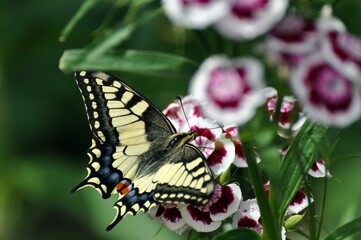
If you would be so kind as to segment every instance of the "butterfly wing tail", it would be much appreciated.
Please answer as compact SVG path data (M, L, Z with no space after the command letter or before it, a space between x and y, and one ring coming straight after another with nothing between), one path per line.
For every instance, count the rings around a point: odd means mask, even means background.
M119 222L127 215L135 215L139 212L145 212L150 208L156 205L156 203L153 199L153 192L147 192L140 194L139 195L139 190L136 188L132 188L125 196L121 196L121 197L114 205L115 210L116 208L116 215L114 219L110 225L105 230L109 231Z

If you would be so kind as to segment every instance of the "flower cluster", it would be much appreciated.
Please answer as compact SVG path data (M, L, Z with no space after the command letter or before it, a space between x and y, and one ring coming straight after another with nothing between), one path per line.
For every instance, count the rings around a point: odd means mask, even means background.
M285 68L289 68L289 75L290 85L296 97L303 107L303 112L311 119L317 122L343 127L352 123L361 116L361 64L361 41L355 37L346 32L346 28L341 21L331 16L323 16L315 22L305 19L300 16L291 15L282 20L272 31L268 37L265 44L267 52L272 60Z
M209 26L214 26L219 33L228 38L235 40L240 40L254 38L268 31L275 23L281 19L285 12L288 5L288 0L225 0L221 1L215 0L163 0L163 5L166 15L177 25L192 29L203 29Z
M237 127L249 122L261 106L266 106L271 121L276 121L278 135L287 146L280 150L280 161L285 157L289 145L308 118L317 123L346 127L361 117L361 40L349 34L341 21L330 14L329 8L325 7L321 16L317 19L308 19L296 14L285 15L289 2L285 0L162 0L166 15L177 25L190 29L201 30L211 26L221 35L233 41L242 41L256 38L264 34L264 38L260 38L261 44L256 48L270 64L277 67L274 75L287 82L280 81L275 84L285 87L289 86L291 91L279 92L274 87L267 87L264 67L261 60L252 56L228 56L220 54L208 56L199 67L190 80L189 91L191 95L183 99L183 106L188 123L178 102L172 102L163 113L169 118L179 131L195 131L197 136L193 144L201 149L215 175L219 176L232 166L247 167ZM233 221L233 228L245 227L250 228L262 234L263 230L259 207L254 195L242 197L242 191L236 183L228 183L224 185L217 183L214 195L208 204L200 208L189 206L177 206L173 204L162 204L153 212L153 216L158 218L170 229L181 232L187 229L194 229L200 232L209 232L217 230L224 220L231 217ZM286 218L300 214L313 200L310 194L295 188L296 193L286 213ZM308 171L309 175L316 178L331 177L322 159L317 159ZM263 186L269 195L269 181ZM281 235L285 239L285 227Z
M282 0L228 0L224 1L206 0L163 0L164 11L175 24L192 29L202 29L212 25L222 35L234 40L252 39L261 35L267 33L263 46L264 53L285 72L292 90L303 109L303 113L316 122L341 127L345 127L360 118L361 114L361 41L348 33L343 23L325 10L323 15L318 19L314 21L298 15L290 15L284 16L288 5L288 1ZM238 57L230 60L224 56L216 55L205 60L193 77L190 86L190 92L205 105L205 114L209 117L224 123L234 123L241 125L251 119L257 107L261 105L260 89L264 88L263 67L261 63L253 58L247 57Z

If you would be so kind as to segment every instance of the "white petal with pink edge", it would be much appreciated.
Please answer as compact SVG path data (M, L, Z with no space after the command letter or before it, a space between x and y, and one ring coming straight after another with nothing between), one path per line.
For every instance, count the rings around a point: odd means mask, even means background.
M250 0L246 1L242 0L236 0L231 6L227 15L222 20L218 21L215 25L217 31L221 34L231 39L239 41L245 39L252 39L266 32L272 28L275 23L281 19L284 15L288 5L288 0L269 0L263 2L259 0Z
M163 7L167 16L171 19L174 24L184 27L194 29L202 29L207 27L224 17L228 12L229 5L228 0L221 0L223 1L215 0L202 1L196 0L162 0Z
M220 221L224 220L229 217L236 212L239 207L242 200L243 199L241 190L239 186L236 184L232 183L222 187L222 194L220 199L215 203L210 206L210 216L212 220L216 221Z
M228 139L222 139L224 140L217 141L215 144L215 148L214 150L207 158L208 163L214 174L217 176L224 172L231 164L234 161L235 157L235 147L232 141Z

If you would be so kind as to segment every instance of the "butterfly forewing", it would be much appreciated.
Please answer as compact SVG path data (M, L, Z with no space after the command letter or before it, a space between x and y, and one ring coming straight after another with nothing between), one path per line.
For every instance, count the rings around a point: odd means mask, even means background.
M212 174L202 153L195 146L187 144L192 133L178 134L170 122L150 101L118 79L104 72L90 72L82 71L75 74L76 79L84 100L91 130L93 134L92 145L88 152L90 159L88 166L88 175L85 180L75 187L74 191L86 186L91 186L100 192L103 198L107 198L113 193L119 193L119 199L114 206L117 211L115 219L107 229L111 229L127 214L135 215L140 211L146 211L151 207L160 202L171 203L183 203L201 206L208 202L213 192L214 183ZM175 147L169 147L174 139L178 140L180 136L185 136L183 142Z

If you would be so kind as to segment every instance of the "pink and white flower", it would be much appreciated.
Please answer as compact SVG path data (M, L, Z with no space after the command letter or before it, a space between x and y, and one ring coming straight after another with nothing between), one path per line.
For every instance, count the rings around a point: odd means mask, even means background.
M156 207L151 209L148 213L150 217L158 219L161 223L165 225L169 230L177 232L179 234L181 234L188 229L189 229L189 226L187 225L182 217L177 205L173 204L160 204Z
M289 138L294 136L297 133L304 123L306 119L303 113L298 112L296 108L296 99L292 96L284 96L282 100L278 121L279 128L278 135L285 138ZM277 90L271 87L267 87L269 88L265 88L263 92L265 97L267 100L266 104L267 110L270 115L270 120L273 121L276 109L278 98L277 94Z
M309 204L313 202L313 199L305 194L302 190L298 189L296 193L287 210L287 215L292 215L300 213L302 211L309 206Z
M185 96L182 100L182 106L178 99L173 101L163 110L163 114L170 120L177 130L179 130L181 126L186 125L187 125L187 119L185 118L191 119L193 118L204 117L204 115L201 111L201 107L198 101L194 98L190 96ZM183 113L182 107L183 106L184 111Z
M190 93L202 103L204 114L208 117L227 124L243 124L252 118L256 111L257 107L264 103L264 99L261 91L264 87L263 72L263 67L257 60L250 58L238 58L230 60L223 56L211 56L201 66L192 78L190 85Z
M223 220L229 217L237 211L242 200L242 195L241 190L238 185L232 183L227 185L223 186L216 184L214 194L212 198L208 204L202 207L196 208L189 205L185 206L180 209L181 214L185 222L194 229L199 232L209 232L213 231L217 229L221 226Z
M279 21L284 15L288 5L288 0L234 0L230 6L228 14L222 19L215 24L216 30L221 34L231 39L236 40L252 39L257 37L271 29L275 23Z
M287 215L292 215L300 213L302 211L309 206L309 204L313 202L313 199L310 197L300 189L298 189L296 193L287 210ZM264 188L267 195L268 197L270 193L270 185L269 187L270 182L268 180L265 184L264 182Z
M361 102L359 86L354 83L358 80L350 77L339 71L323 58L322 55L315 54L301 62L298 66L292 73L290 83L294 93L304 107L304 111L309 118L317 122L343 127L349 125L360 117L361 113Z
M318 24L318 28L321 33L321 42L322 52L324 56L332 65L335 68L344 75L348 76L352 79L356 79L358 84L361 84L361 41L358 37L353 36L346 31L346 27L344 25L340 20L336 18L331 16L327 16L319 19Z
M224 17L228 12L229 4L229 0L221 0L223 1L215 0L162 0L163 7L167 16L171 19L174 24L187 28L196 29L202 29L207 27Z
M319 159L320 160L315 161L308 172L308 174L312 176L312 177L319 178L328 177L332 177L332 176L326 168L325 163L323 160Z
M261 222L261 216L259 207L256 199L250 199L241 203L239 210L234 214L233 219L233 228L237 228L242 227L251 229L256 231L260 234L264 233L263 232L263 228Z
M268 36L265 43L266 50L268 54L273 61L277 63L283 64L286 66L293 66L297 65L300 61L317 50L318 42L319 39L317 30L315 24L311 22L300 16L294 15L287 15L283 20L278 23Z

